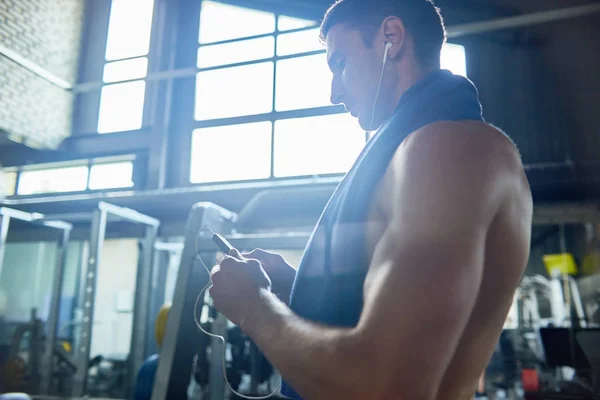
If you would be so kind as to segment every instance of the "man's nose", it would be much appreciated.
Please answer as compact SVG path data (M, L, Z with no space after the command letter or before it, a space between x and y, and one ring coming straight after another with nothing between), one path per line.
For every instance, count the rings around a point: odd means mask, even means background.
M343 100L345 92L344 91L343 86L335 76L332 80L330 100L332 104L339 104L343 102Z

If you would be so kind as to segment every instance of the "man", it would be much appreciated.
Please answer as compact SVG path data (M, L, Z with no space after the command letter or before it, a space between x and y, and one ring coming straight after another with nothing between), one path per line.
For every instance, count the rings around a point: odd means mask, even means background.
M502 132L483 122L476 90L469 80L439 69L439 56L445 37L441 16L430 0L340 0L327 13L321 27L333 76L331 102L344 104L365 130L380 127L328 204L308 244L297 274L279 256L256 250L246 255L234 251L213 269L211 294L216 308L249 334L285 379L284 394L299 399L468 399L474 395L481 375L495 347L528 258L532 211L530 191L516 147ZM387 62L383 65L384 50L388 50Z

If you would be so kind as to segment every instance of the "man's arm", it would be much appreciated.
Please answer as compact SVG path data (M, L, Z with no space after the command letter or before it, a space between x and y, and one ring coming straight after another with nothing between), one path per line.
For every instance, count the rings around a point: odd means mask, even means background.
M291 385L305 398L381 399L386 398L413 399L429 399L435 397L437 388L470 316L478 293L483 269L486 233L501 203L508 174L504 165L515 156L496 142L431 126L407 139L393 160L394 190L390 193L392 214L389 227L377 245L364 288L364 306L358 326L352 330L321 326L301 319L267 290L263 291L262 300L242 326Z

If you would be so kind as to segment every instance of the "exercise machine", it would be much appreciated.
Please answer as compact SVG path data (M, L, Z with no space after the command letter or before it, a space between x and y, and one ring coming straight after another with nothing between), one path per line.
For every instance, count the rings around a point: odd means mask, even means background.
M48 317L45 324L38 318L36 309L31 310L31 318L29 324L16 325L10 347L5 353L6 360L0 360L0 364L4 363L4 371L15 378L22 378L21 382L12 382L33 394L48 393L53 385L61 389L65 379L69 373L64 370L65 366L73 373L72 364L66 355L57 347L57 334L61 295L65 264L66 251L72 227L69 223L59 220L54 220L38 213L29 213L14 209L3 207L0 210L0 277L2 274L6 245L11 222L18 222L54 230L59 233L58 246L54 263L54 269ZM26 360L21 357L24 341L28 348Z

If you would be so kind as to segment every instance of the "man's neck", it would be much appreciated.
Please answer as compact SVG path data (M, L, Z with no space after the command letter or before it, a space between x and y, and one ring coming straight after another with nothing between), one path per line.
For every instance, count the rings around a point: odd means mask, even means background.
M432 72L440 69L431 67L425 68L419 65L412 65L398 73L399 78L395 87L391 104L393 104L393 110L396 109L404 93Z
M440 69L433 67L425 68L420 65L414 64L412 65L398 65L397 68L396 75L397 79L392 82L392 86L389 90L387 96L387 101L380 103L383 109L378 113L381 117L381 124L377 125L380 126L394 114L404 93L409 89L420 81L426 76L432 72Z

